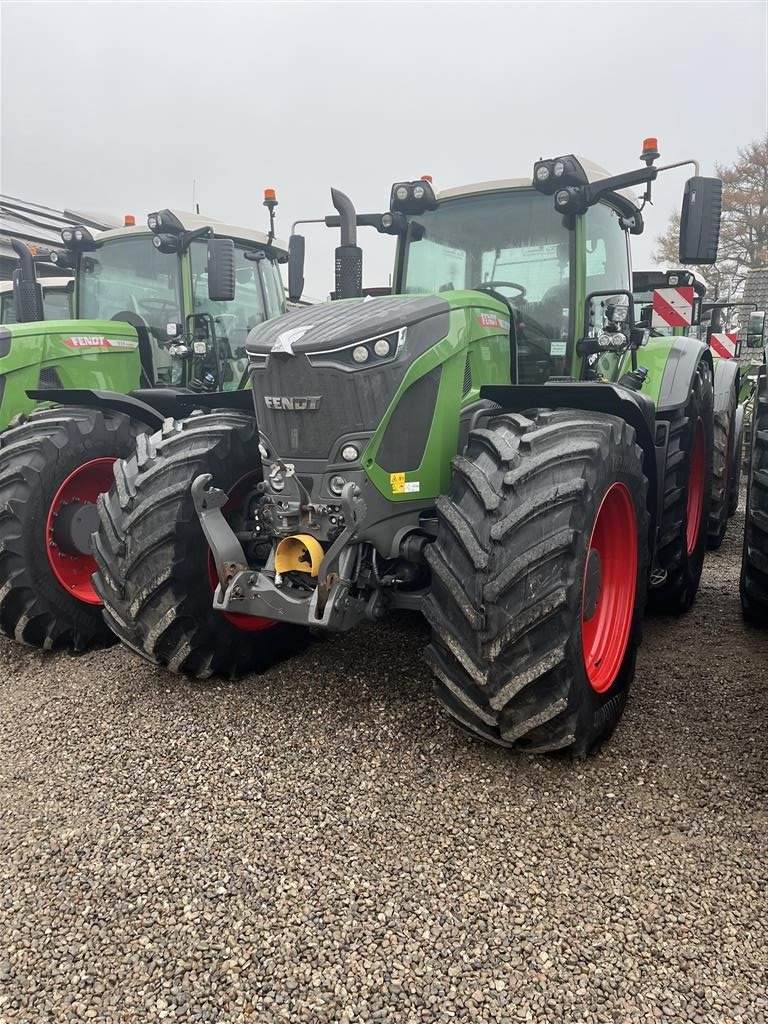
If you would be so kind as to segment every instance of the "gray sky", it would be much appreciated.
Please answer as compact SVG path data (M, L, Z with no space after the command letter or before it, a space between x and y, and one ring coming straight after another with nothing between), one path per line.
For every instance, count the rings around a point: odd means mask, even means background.
M385 209L391 182L432 173L437 189L488 179L529 175L534 159L576 151L617 172L635 168L643 137L658 136L664 163L697 156L705 174L734 159L737 149L766 130L767 21L765 0L719 3L349 3L34 3L2 3L2 191L37 203L137 215L167 206L191 209L193 177L202 213L264 229L263 187L275 186L280 200L278 234L287 238L292 220L331 213L330 184L348 192L361 213ZM655 187L655 208L647 211L645 235L633 240L635 267L648 264L652 243L680 199L686 172L671 172ZM334 233L320 226L308 229L307 293L320 299L331 288ZM387 284L392 242L364 228L365 283Z

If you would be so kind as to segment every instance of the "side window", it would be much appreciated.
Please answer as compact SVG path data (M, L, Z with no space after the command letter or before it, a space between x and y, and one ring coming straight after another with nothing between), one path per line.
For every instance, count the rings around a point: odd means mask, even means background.
M3 293L0 299L0 323L7 324L11 324L16 323L15 307L14 303L13 292L9 291Z
M285 311L285 293L277 264L269 259L263 259L258 262L267 303L267 317L271 319L279 315Z
M630 290L630 272L626 230L621 227L618 214L610 207L600 202L586 212L586 293L616 289Z
M46 320L67 320L72 318L69 292L60 288L49 290L44 289L44 308Z
M407 292L429 293L450 290L461 290L467 287L467 251L453 247L431 239L425 238L409 245L408 256L407 279L418 281L418 286L405 287Z

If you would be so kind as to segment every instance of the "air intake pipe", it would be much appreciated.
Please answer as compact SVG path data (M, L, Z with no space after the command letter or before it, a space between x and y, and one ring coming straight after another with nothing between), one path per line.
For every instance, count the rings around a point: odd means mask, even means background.
M356 213L351 199L339 190L332 188L331 193L332 202L340 217L340 244L335 251L335 298L340 299L358 297L362 296L362 250L356 243Z
M19 258L19 266L12 274L14 303L16 320L18 323L43 321L44 315L42 289L37 280L34 258L33 254L27 245L14 237L11 241L12 248Z

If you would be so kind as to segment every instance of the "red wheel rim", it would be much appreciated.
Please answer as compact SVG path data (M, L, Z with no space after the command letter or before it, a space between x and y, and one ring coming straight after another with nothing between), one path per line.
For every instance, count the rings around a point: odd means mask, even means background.
M58 489L49 508L46 523L46 551L48 560L55 577L63 588L79 601L92 605L100 605L101 601L93 588L91 577L97 568L94 558L89 554L67 554L57 545L54 538L54 530L57 518L64 507L76 501L82 504L95 504L99 495L109 490L112 483L114 458L98 458L84 463L70 474Z
M592 688L599 693L608 690L614 682L623 662L629 641L635 603L638 561L637 520L633 500L627 487L621 483L614 483L603 496L592 531L585 563L582 606L582 648L587 678Z
M275 620L242 614L223 612L223 617L239 630L250 632L257 632L272 628L276 625ZM221 511L225 514L236 510L242 502L255 476L260 475L259 471L247 474L238 480L228 493L229 500ZM209 548L208 555L208 574L212 592L216 591L219 581L213 557Z
M703 420L699 418L696 423L691 454L687 503L687 517L686 534L687 552L689 557L696 548L702 517L704 494L705 466L705 433Z

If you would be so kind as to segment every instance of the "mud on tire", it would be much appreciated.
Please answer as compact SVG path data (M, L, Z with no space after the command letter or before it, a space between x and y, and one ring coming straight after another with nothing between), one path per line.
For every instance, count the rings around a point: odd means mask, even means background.
M132 451L137 427L123 414L90 409L57 407L19 416L0 436L0 630L18 641L47 650L60 647L78 651L94 645L112 644L115 638L103 620L100 606L76 599L57 578L48 557L47 518L52 503L64 480L89 460L124 457Z
M191 496L191 482L202 473L211 473L214 485L227 491L249 474L255 483L261 477L256 420L240 413L221 411L167 423L160 432L139 438L135 455L115 466L115 486L99 500L100 527L93 546L98 569L93 583L103 601L106 621L119 638L146 659L175 671L202 679L215 674L231 677L265 666L296 644L297 631L278 624L256 631L240 628L213 607L213 590L209 573L209 550Z
M438 500L438 537L428 550L433 585L423 608L433 634L426 655L435 676L434 693L450 717L472 734L497 744L533 752L562 750L574 756L587 756L611 733L622 713L633 676L645 600L648 554L647 482L642 469L643 455L630 425L615 417L571 410L533 412L525 415L495 413L470 433L465 452L455 459L450 493ZM582 646L582 606L586 563L594 524L604 497L617 484L629 497L636 522L637 571L633 580L634 606L629 608L627 641L614 680L599 693L589 681Z

